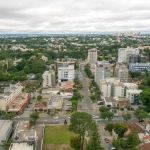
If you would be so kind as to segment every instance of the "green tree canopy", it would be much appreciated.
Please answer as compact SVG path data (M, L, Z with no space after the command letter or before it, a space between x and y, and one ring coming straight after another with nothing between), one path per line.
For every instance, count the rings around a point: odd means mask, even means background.
M123 114L122 116L125 121L126 122L131 119L131 114L130 114L126 113L128 114Z
M33 112L30 116L31 120L33 120L34 124L36 124L36 122L39 117L39 113L37 112Z
M113 119L114 115L114 113L113 112L105 111L107 112L102 112L101 114L101 118L104 119L110 120L109 121Z
M110 111L110 108L103 106L102 105L99 109L99 110L102 114L102 112Z
M143 119L148 117L148 115L145 111L140 109L139 107L137 110L136 108L136 112L135 110L134 114L139 121L141 121Z
M112 135L113 128L114 124L112 123L108 123L106 124L104 129L106 130L104 131L107 131Z

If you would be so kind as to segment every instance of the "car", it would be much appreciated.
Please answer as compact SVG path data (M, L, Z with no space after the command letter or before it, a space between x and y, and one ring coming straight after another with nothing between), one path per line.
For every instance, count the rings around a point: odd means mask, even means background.
M91 105L93 103L91 100Z
M17 116L14 118L18 119L21 117Z
M70 119L70 116L68 116L68 119Z
M99 116L93 116L93 119L99 119Z
M115 146L114 148L110 143L108 146L108 148L111 150L116 150Z
M82 103L84 103L84 100L82 100Z
M72 106L72 104L67 104L67 106Z
M114 114L114 117L118 117L119 115L118 114Z
M107 138L105 138L105 142L108 143L109 143L109 139Z
M58 116L54 116L53 119L58 119Z

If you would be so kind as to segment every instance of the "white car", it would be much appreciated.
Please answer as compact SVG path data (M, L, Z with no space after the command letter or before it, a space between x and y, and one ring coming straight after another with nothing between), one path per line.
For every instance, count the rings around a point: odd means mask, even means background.
M114 114L114 117L118 117L119 115L118 114Z
M54 116L53 119L58 119L58 116Z
M82 103L84 103L84 100L82 100Z
M70 116L67 118L70 119Z
M99 119L99 116L94 116L93 119Z
M18 119L21 117L17 116L14 118Z

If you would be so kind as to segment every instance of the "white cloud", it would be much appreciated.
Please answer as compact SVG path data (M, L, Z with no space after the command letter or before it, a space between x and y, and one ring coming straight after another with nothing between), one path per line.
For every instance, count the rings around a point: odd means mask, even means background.
M54 0L56 1L48 0L4 0L6 1L0 0L0 33L48 33L46 34L55 33L87 33L92 32L97 33L104 32L127 31L145 31L150 32L150 1L148 0L103 0Z

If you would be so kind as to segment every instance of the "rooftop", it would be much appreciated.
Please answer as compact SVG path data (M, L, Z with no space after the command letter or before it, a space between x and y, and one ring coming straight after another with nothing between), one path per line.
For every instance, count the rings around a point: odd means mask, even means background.
M125 124L128 126L129 130L133 132L144 133L144 129L143 129L135 122L132 123L128 122Z
M116 102L116 100L111 97L106 97L104 98L106 102Z
M0 120L0 143L1 141L6 139L6 133L7 133L9 128L10 128L11 125L12 127L12 122L7 120Z
M144 143L144 144L140 146L141 150L150 150L150 143Z
M52 94L49 99L48 105L52 105L53 102L60 102L61 97L59 96L61 95L56 94Z
M12 144L9 149L10 150L34 150L33 145L29 145L28 143L12 143Z
M138 94L142 92L142 90L136 89L128 89L127 91L131 93Z

